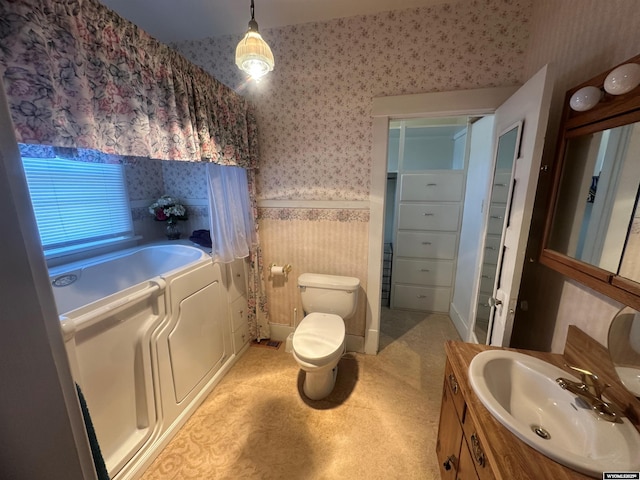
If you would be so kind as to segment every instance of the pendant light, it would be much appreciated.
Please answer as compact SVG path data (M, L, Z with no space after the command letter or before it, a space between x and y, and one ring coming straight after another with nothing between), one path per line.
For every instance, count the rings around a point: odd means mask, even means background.
M249 29L236 48L236 65L254 79L258 80L274 69L274 58L270 48L263 39L258 31L258 25L254 17L254 1L251 0L251 19L248 24Z

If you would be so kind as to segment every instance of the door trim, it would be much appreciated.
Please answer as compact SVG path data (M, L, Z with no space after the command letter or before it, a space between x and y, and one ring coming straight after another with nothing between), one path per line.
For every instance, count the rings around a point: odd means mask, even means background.
M384 232L384 208L385 204L389 121L395 119L422 117L443 117L448 116L493 114L499 106L518 90L519 86L501 87L394 96L374 98L372 104L372 148L369 204L370 208L369 231L367 293L367 304L364 351L368 354L377 354L379 346L381 302L381 288Z

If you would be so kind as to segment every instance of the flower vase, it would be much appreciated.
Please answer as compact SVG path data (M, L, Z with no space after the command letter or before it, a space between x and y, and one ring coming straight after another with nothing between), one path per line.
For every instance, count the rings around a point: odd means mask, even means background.
M177 222L173 222L175 223L167 223L166 230L166 235L169 241L170 240L176 240L180 238L181 234Z

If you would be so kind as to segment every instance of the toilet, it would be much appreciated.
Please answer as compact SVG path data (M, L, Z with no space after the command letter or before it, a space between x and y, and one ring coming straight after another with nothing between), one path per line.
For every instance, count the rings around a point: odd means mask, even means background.
M304 393L310 400L319 400L329 395L334 388L339 360L346 351L345 332L345 320L353 316L356 310L358 291L360 282L358 278L310 273L304 273L298 277L298 284L305 316L296 329L293 335L292 346L293 357L306 373L303 388Z

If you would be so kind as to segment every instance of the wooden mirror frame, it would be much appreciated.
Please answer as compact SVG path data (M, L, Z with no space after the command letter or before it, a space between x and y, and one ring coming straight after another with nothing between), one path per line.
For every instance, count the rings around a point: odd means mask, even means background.
M571 89L566 93L554 164L552 170L552 185L550 191L541 251L539 258L540 263L603 294L624 304L640 310L640 283L550 249L548 245L558 198L564 163L564 158L568 142L571 138L640 121L640 86L623 95L610 95L604 91L604 82L607 75L618 65ZM576 91L586 86L596 86L604 93L598 104L590 110L581 112L572 110L569 105L570 98ZM640 54L620 64L640 63Z

